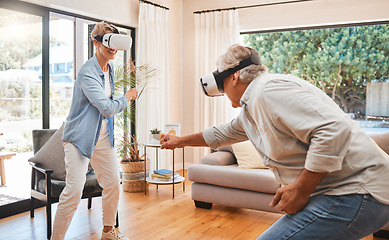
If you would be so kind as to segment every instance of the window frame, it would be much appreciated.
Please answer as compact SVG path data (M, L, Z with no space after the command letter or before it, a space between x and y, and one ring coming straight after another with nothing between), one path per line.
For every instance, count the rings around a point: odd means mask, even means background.
M374 25L385 24L389 24L389 20L383 20L381 21L360 22L350 23L330 24L314 26L305 26L290 28L269 29L263 30L254 30L242 31L241 30L240 35L249 34L263 33L282 32L294 31L309 30L321 29L332 28L354 27L361 26Z

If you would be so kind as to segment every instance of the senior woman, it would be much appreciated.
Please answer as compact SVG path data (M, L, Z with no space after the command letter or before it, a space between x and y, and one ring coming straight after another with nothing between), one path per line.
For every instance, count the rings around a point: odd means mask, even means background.
M222 81L219 89L227 95L234 107L243 107L240 115L228 123L206 129L200 133L179 137L167 135L161 140L162 148L172 149L187 146L209 146L213 148L247 140L251 141L267 166L272 170L276 178L283 185L277 191L270 205L286 213L260 236L257 240L274 240L287 239L292 240L313 239L317 240L340 239L360 239L378 230L389 222L389 157L358 127L357 123L350 119L322 90L295 76L280 74L268 74L265 67L260 63L258 53L253 49L233 44L219 59L218 66L219 72L231 71ZM250 65L244 65L252 56L259 61ZM243 68L237 69L240 64Z
M127 239L118 230L114 228L119 197L119 174L118 163L113 145L113 115L119 113L127 107L128 101L136 99L138 92L135 88L131 89L123 96L117 99L113 100L114 88L114 69L109 61L115 58L117 51L104 46L96 37L109 33L117 32L115 26L103 22L96 24L91 34L96 51L95 55L85 63L80 70L74 85L72 104L64 128L63 139L65 152L66 174L66 186L61 194L54 222L52 240L64 239L67 230L81 198L89 163L91 164L96 174L99 184L103 187L102 198L103 226L102 239Z

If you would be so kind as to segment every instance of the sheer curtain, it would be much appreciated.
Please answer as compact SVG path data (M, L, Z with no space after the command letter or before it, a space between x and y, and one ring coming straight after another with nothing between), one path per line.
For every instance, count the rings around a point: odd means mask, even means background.
M169 104L169 100L168 83L169 76L168 75L169 59L167 19L168 21L168 10L163 8L146 3L140 2L138 30L137 37L136 65L139 66L146 63L158 69L158 77L148 82L146 89L142 94L136 104L136 128L138 141L141 143L146 143L150 142L150 129L158 128L163 131L168 120ZM154 159L155 150L149 149L147 153L150 159ZM160 167L165 167L164 157L160 155ZM151 168L154 169L154 161L151 161Z
M228 11L223 11L195 14L195 79L195 113L194 128L195 132L199 132L206 128L227 122L228 118L228 109L232 108L227 96L213 98L205 96L200 87L199 79L206 74L216 70L216 61L219 56L226 51L228 47L235 43L239 43L239 20L237 10L230 10ZM200 161L201 156L209 152L208 148L197 148L194 153L194 159L195 163Z

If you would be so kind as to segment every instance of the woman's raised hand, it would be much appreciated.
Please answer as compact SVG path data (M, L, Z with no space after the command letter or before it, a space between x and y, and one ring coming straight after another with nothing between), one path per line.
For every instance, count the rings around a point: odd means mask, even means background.
M125 95L128 101L133 100L135 100L137 98L138 94L138 90L135 88L131 88L133 89L128 90L126 94Z

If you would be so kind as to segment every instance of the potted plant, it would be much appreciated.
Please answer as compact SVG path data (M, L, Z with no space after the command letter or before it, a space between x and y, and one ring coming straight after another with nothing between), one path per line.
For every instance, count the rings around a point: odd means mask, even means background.
M141 192L148 188L148 184L145 184L145 161L147 172L150 167L150 161L145 159L145 155L140 155L139 146L136 136L135 127L136 122L135 113L135 101L131 101L126 109L121 113L120 113L116 119L116 124L123 133L121 134L116 134L116 136L120 136L118 140L119 144L115 145L117 151L120 156L120 162L123 174L122 177L123 189L127 192ZM115 87L117 91L124 89L125 93L127 91L127 87L137 87L139 92L138 94L138 98L141 96L148 82L157 76L157 69L146 64L137 67L131 58L127 65L121 66L115 69Z
M161 130L159 130L156 128L150 130L151 136L151 142L154 143L159 143L161 138L162 132L161 134Z

